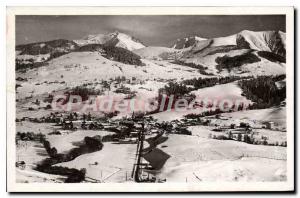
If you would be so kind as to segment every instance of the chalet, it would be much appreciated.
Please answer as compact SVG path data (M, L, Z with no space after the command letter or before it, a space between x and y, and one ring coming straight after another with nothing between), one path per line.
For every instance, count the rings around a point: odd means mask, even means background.
M265 122L265 125L267 129L273 129L274 127L274 122L270 122L272 121L268 122Z

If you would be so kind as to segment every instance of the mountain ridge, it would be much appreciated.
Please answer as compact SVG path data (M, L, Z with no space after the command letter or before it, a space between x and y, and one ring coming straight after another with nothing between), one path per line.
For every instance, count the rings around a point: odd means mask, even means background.
M137 39L132 36L127 35L127 34L116 31L115 32L107 34L103 34L89 35L86 36L81 39L77 40L73 40L77 45L81 46L89 44L99 44L113 46L120 47L131 51L137 49L139 49L145 47L145 46L141 41Z
M140 66L144 65L145 60L153 61L165 61L190 67L197 67L203 76L207 74L216 75L228 75L227 70L238 74L240 73L251 72L255 70L262 70L258 73L268 72L281 74L285 67L285 33L277 31L266 31L256 32L245 30L236 34L224 37L220 37L211 39L194 36L184 39L176 39L180 43L172 48L153 46L145 47L141 42L130 36L123 33L115 32L107 34L103 34L89 35L76 42L62 39L16 46L17 53L16 64L18 69L38 67L43 63L68 53L84 51L85 52L97 52L102 56L115 61L127 64L135 64ZM256 63L250 63L242 58L256 60ZM239 64L234 63L238 60ZM182 49L175 49L176 47Z
M183 49L189 47L193 48L201 46L207 47L206 43L210 42L209 46L213 47L230 45L234 45L241 49L245 48L248 49L252 49L260 51L268 51L285 57L286 52L285 47L285 33L281 31L254 31L244 30L239 33L223 37L210 38L206 39L197 37L201 39L196 39L196 36L179 39L176 41L172 48L179 49Z

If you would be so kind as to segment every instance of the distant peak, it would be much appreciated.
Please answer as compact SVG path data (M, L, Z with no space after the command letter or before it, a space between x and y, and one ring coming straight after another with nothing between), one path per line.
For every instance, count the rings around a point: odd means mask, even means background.
M107 35L117 36L121 33L120 32L116 30L112 32Z
M127 34L121 32L117 30L107 34L99 34L89 35L80 40L75 40L76 43L81 46L89 44L102 44L119 47L124 48L129 50L133 50L138 49L145 47L145 45L139 40Z
M172 46L172 48L179 49L181 49L189 47L200 41L208 40L206 39L208 38L204 38L194 35L195 36L191 36L177 39L176 43Z

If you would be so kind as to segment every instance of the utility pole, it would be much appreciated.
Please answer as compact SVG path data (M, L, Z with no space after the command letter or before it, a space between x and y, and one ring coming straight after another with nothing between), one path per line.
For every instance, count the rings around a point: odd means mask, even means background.
M140 178L141 160L143 147L144 135L144 122L140 123L142 124L142 129L143 130L139 131L138 140L138 146L137 153L138 151L137 155L138 155L136 167L135 171L134 180L137 182L141 182Z

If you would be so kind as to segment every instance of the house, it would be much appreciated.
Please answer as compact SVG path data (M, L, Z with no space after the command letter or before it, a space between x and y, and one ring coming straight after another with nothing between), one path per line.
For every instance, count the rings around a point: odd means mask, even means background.
M271 122L266 122L265 124L267 129L273 129L274 127L274 122L273 122L269 121Z

